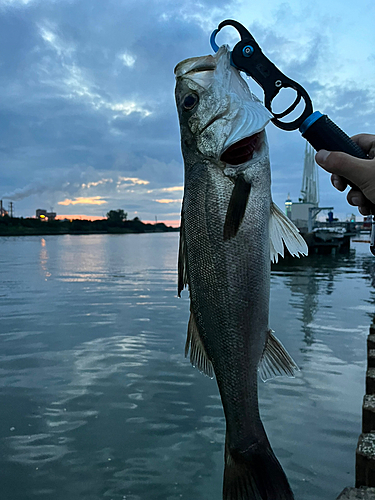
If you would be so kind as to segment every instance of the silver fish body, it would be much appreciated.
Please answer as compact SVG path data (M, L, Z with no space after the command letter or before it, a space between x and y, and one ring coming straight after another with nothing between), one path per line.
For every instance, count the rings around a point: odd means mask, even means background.
M176 98L181 130L181 143L185 166L185 180L180 241L179 268L179 294L185 285L189 286L191 307L186 353L190 350L191 362L208 375L215 374L221 396L226 422L225 466L223 492L223 500L291 500L293 496L284 473L271 448L259 416L257 386L259 362L263 362L263 378L267 378L271 372L292 374L297 367L269 330L269 303L271 258L283 245L282 226L287 234L293 231L272 203L270 166L267 142L264 129L270 118L269 113L251 93L239 74L230 64L228 48L222 47L216 55L182 61L176 68ZM234 159L234 166L221 160L224 154L234 148L234 158L250 158L241 164ZM294 232L290 246L295 254L305 249ZM235 146L246 137L255 138L247 142L244 150ZM275 234L270 246L270 231Z

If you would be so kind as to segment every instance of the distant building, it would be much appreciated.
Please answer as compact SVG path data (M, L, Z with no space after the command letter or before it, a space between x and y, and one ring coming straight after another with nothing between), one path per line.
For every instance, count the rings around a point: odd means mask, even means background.
M372 215L368 215L363 217L363 229L371 229L372 225Z
M301 191L301 195L298 202L310 204L314 206L318 206L319 200L319 189L318 170L317 172L314 156L314 151L312 147L306 142L305 148L305 152L304 165L302 186Z
M291 208L293 203L290 197L290 193L288 193L288 197L285 202L285 210L287 217L291 219Z
M6 211L3 207L3 202L4 201L0 200L0 217L2 217L6 215L8 215L8 211Z
M301 195L298 202L292 202L289 195L285 203L286 214L300 230L302 232L312 232L316 217L320 212L322 210L333 210L333 207L319 207L319 192L318 173L314 158L314 150L306 141L303 175L301 191Z
M54 212L47 212L46 210L42 209L37 209L36 212L36 218L43 220L51 221L55 219L57 214Z

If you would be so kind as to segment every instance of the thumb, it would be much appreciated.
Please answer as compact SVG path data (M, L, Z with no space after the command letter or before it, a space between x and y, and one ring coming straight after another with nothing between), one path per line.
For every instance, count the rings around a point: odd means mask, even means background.
M315 157L316 162L325 170L330 173L339 175L350 181L360 187L363 182L369 167L368 160L363 159L359 159L348 154L340 152L331 152L324 150L320 150Z

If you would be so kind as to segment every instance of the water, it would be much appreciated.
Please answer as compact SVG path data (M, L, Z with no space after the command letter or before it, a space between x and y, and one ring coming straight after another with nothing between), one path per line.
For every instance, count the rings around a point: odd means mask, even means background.
M178 233L167 234L59 236L0 238L0 497L6 500L121 500L220 500L222 487L224 420L216 383L193 369L183 355L189 309L187 291L180 300L176 298L176 262ZM275 267L272 275L271 326L302 369L295 379L280 378L260 385L262 417L272 445L288 476L297 500L333 500L345 486L354 484L355 447L361 430L361 402L364 394L366 339L374 311L374 259L368 252L368 245L354 243L350 255L297 260Z

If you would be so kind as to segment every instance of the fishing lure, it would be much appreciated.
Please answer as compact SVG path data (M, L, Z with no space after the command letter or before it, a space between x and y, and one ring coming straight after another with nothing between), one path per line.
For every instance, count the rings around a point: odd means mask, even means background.
M302 135L312 146L317 151L324 149L331 151L340 151L362 159L368 159L367 154L342 130L327 116L318 111L314 112L312 102L306 90L298 83L292 80L285 75L266 57L250 32L241 24L234 20L224 20L211 34L210 42L215 53L219 48L215 40L220 30L226 26L233 26L240 35L241 39L234 47L231 53L231 64L239 70L243 71L260 85L264 92L264 105L273 115L272 122L282 130L290 131L298 129ZM280 113L273 112L272 102L282 88L291 88L297 93L294 101L287 109ZM305 106L299 117L289 122L281 120L293 112L301 101L303 99ZM372 204L372 213L374 217L372 228L370 250L375 256L375 206ZM358 190L352 183L348 182L351 187Z

